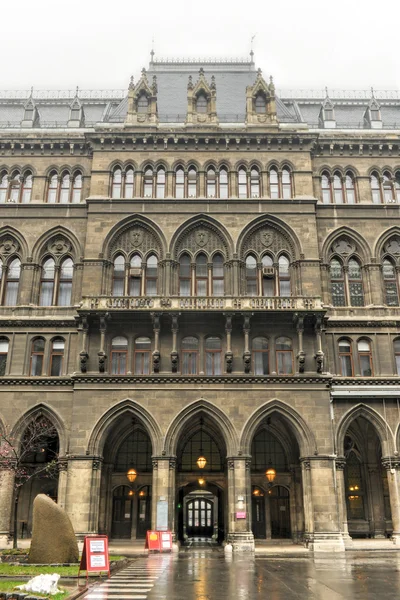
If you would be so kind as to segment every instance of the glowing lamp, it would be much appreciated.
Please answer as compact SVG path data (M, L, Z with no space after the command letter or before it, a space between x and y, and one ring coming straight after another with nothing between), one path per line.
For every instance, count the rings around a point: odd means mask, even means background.
M127 475L128 480L132 483L136 480L137 474L136 470L132 468L128 470Z
M207 461L206 459L203 455L199 456L199 457L196 462L199 468L200 469L204 469L205 465L206 467Z
M276 471L273 467L269 467L266 471L265 475L268 480L269 483L273 483L274 480L276 476Z
M201 476L198 480L199 485L202 486L205 484L205 479L202 477Z

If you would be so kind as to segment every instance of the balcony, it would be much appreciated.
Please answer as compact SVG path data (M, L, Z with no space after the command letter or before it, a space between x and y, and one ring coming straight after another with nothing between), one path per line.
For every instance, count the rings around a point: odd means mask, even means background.
M122 296L118 297L110 296L83 296L79 311L160 311L164 312L185 311L266 311L272 312L293 311L308 311L323 310L322 302L320 297L297 296L293 297L167 297L151 296L134 297Z

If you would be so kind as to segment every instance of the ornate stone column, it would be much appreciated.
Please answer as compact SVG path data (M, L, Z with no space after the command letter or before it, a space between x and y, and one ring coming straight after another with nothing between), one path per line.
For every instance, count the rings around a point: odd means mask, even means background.
M398 456L396 457L384 457L382 460L382 465L387 471L387 476L391 509L393 529L392 537L393 543L400 546L400 460Z
M322 349L322 332L323 318L321 315L317 315L315 324L316 342L316 346L317 350L315 355L316 365L316 372L322 374L324 370L324 353Z
M369 482L369 486L371 501L371 505L373 518L374 538L385 538L385 532L386 526L384 510L384 502L381 473L378 465L368 465Z
M3 548L7 546L11 530L11 524L13 507L14 485L14 480L15 476L13 471L0 468L0 543Z
M107 323L108 313L104 313L106 314L100 317L100 348L98 353L99 367L99 372L102 373L106 371L106 366L107 356L105 350L105 338L107 327Z
M311 487L311 462L306 458L301 458L302 480L303 499L304 511L304 539L307 545L312 542L314 529L313 516L313 511Z
M59 473L58 478L58 484L57 503L61 508L65 508L66 500L67 487L68 467L68 459L65 457L61 457L58 462Z
M179 356L177 348L177 335L179 328L178 321L179 313L171 313L172 324L171 328L172 334L172 339L171 362L171 367L172 373L177 373L179 366Z
M87 316L82 316L80 320L78 328L81 332L81 350L79 354L79 359L78 370L83 373L87 373L87 362L89 357L88 352L88 343L89 325Z
M225 314L225 324L226 342L225 365L227 373L232 373L233 362L232 341L232 314Z
M228 469L228 512L227 535L227 541L232 544L234 551L239 551L254 552L254 537L251 527L251 480L250 473L251 459L248 457L227 457Z
M72 522L77 537L81 539L84 535L97 532L99 503L100 493L99 494L101 470L100 469L102 458L94 456L90 457L77 455L69 457L67 477L67 486L65 508Z
M345 483L344 472L346 461L344 457L340 457L335 460L336 474L337 493L338 501L339 519L339 523L343 538L346 546L351 545L352 539L349 534L348 529L347 509L346 498L346 492Z
M162 457L153 457L153 473L152 496L152 509L151 513L152 517L152 529L156 529L157 525L157 502L168 502L168 529L173 532L174 536L176 535L175 528L175 499L176 457L160 456Z
M152 354L153 366L153 373L159 373L160 369L160 357L161 357L159 345L159 339L161 326L160 324L160 320L162 313L159 312L155 313L151 313L153 321L154 343L154 349Z
M304 373L305 367L305 360L306 354L303 347L304 320L304 315L296 315L296 325L298 337L298 352L297 356L298 364L298 373Z
M246 373L250 373L251 367L251 354L249 345L250 327L250 320L253 313L244 315L244 323L243 327L244 337L244 351L243 355L244 371Z

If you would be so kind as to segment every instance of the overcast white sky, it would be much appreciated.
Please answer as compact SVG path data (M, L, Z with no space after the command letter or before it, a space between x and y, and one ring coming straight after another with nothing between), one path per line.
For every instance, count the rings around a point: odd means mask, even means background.
M22 0L7 3L3 0L1 14L2 25L0 41L2 72L0 87L4 89L27 89L32 85L37 89L102 88L126 88L132 73L136 79L142 66L148 66L153 36L156 57L246 57L250 50L250 39L255 33L254 48L256 66L262 68L264 75L273 75L277 88L291 89L320 88L326 85L331 89L391 89L400 89L399 33L400 0L361 1L353 0L254 0L246 2L235 0L146 0Z

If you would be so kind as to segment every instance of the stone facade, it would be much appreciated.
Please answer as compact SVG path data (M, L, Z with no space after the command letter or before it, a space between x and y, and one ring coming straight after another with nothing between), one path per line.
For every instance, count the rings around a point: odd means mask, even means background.
M363 108L374 113L359 129L341 126L334 100L321 98L317 125L296 116L295 101L280 97L251 62L203 64L157 63L153 58L148 72L120 100L110 95L99 117L100 99L70 98L65 107L65 127L42 116L58 103L36 99L0 101L0 116L8 105L22 106L19 126L1 121L0 254L2 268L0 295L0 426L17 438L28 421L43 413L56 425L59 435L59 481L35 481L22 492L19 519L21 533L30 534L33 497L40 492L50 493L69 514L77 535L99 532L115 537L141 538L149 527L160 526L162 504L167 507L167 525L181 541L195 534L230 541L237 550L254 550L254 539L288 537L318 550L342 551L354 536L400 538L399 376L400 171L398 129L371 127L380 118L378 101ZM12 474L0 471L0 534L5 542L12 526ZM248 80L235 91L246 111L243 117L219 106L219 89L245 74ZM186 113L166 114L172 74L187 80ZM208 459L203 471L194 462L200 452ZM127 481L127 467L136 468L136 481ZM277 474L269 483L264 472L271 466Z

